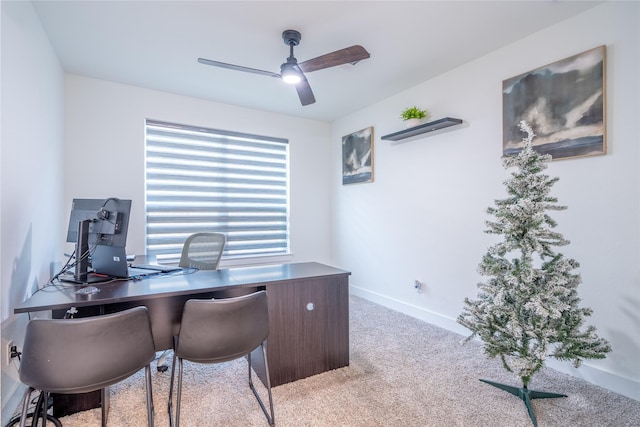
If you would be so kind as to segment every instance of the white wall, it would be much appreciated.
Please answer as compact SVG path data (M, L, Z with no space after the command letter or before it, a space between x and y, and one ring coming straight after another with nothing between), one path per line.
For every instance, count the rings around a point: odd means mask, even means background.
M558 161L551 163L549 173L560 178L552 192L568 210L552 215L560 224L556 229L572 242L561 251L580 262L582 304L595 310L587 322L597 327L599 334L609 340L614 350L604 361L588 361L577 371L565 363L551 361L549 365L640 400L640 296L639 269L640 252L639 105L640 2L609 2L433 79L333 123L333 204L332 251L334 262L351 271L352 292L467 336L469 332L454 321L462 310L464 298L477 296L476 284L483 279L475 270L485 252L497 237L484 234L487 207L506 195L502 182L509 174L501 167L502 80L604 44L607 50L607 155ZM342 136L368 126L375 126L375 183L343 186L340 177ZM404 107L416 104L431 109L435 119L448 116L464 119L465 125L454 130L396 145L379 138L403 128L397 116ZM420 294L413 288L416 279L426 282L425 291Z
M11 414L4 410L7 405L12 408L16 402L14 398L18 387L17 363L6 365L5 344L8 339L21 346L27 315L12 316L12 307L26 298L31 291L50 277L50 261L56 257L61 249L59 227L62 209L63 88L63 71L41 27L30 2L3 2L1 4L1 85L0 206L0 272L2 332L2 425Z
M330 172L326 166L330 161L331 148L329 142L330 124L253 110L73 75L65 75L66 112L65 125L65 202L70 210L71 200L78 197L100 198L112 196L133 200L127 245L128 253L144 254L145 250L144 185L144 126L146 118L232 131L236 131L289 139L290 149L291 208L290 215L292 262L312 261L328 262L330 257L328 208Z

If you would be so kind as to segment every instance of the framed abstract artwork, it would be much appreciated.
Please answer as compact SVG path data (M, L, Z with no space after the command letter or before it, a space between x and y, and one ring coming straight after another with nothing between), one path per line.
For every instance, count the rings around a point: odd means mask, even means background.
M349 184L373 182L373 127L369 127L342 137L342 175L343 185Z
M519 152L523 145L522 141L523 135L518 126L521 120L526 121L532 128L536 136L533 141L535 151L545 154L549 154L555 159L600 155L606 154L605 87L605 47L604 45L502 81L503 83L503 155L510 155Z

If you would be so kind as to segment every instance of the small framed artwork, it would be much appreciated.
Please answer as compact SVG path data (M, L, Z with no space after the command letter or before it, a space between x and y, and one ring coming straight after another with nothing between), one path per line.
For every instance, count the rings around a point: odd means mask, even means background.
M349 184L373 182L373 127L369 127L342 137L342 171L343 185Z
M520 121L525 120L532 128L536 136L533 140L534 148L538 152L551 155L553 159L558 159L606 154L605 91L605 46L603 45L503 81L503 155L513 155L521 150L523 134L518 127Z

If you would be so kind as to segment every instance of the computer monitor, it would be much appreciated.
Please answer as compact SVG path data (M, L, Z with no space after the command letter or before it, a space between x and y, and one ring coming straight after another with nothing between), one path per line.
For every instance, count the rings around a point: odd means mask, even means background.
M100 245L126 247L126 243L131 206L131 200L121 200L113 197L105 199L73 199L67 235L67 242L74 243L78 241L78 228L80 221L89 220L89 246Z
M69 274L61 278L66 281L71 281L77 283L87 283L101 281L101 277L89 276L88 271L89 259L91 248L98 246L111 246L125 248L130 214L131 200L121 200L113 197L105 199L73 199L67 235L67 242L76 243L75 258L75 271L73 275Z

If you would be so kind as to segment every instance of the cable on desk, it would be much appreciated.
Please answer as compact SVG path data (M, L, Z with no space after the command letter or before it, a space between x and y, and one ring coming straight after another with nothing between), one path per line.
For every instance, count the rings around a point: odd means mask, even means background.
M184 275L193 274L199 270L196 268L182 268L179 270L164 272L159 272L155 274L145 275L141 275L133 276L129 278L130 280L137 281L149 279L155 279L153 280L170 277L174 277L178 275ZM122 280L128 280L127 278Z
M54 282L58 279L60 275L66 273L75 268L76 264L82 260L90 258L96 249L97 243L94 243L86 252L80 255L80 259L77 259L76 253L75 249L69 256L65 263L58 272L51 277L45 286Z
M196 268L183 268L179 270L147 276L136 276L128 278L113 278L107 281L101 282L98 284L103 286L109 284L122 281L130 281L128 280L139 281L145 279L152 278L156 279L164 277L173 277L179 275L188 275L200 271ZM64 269L55 275L43 286L37 289L34 293L41 292L57 292L84 286L84 284L79 284L70 282L68 283L59 280L58 276L67 270Z

